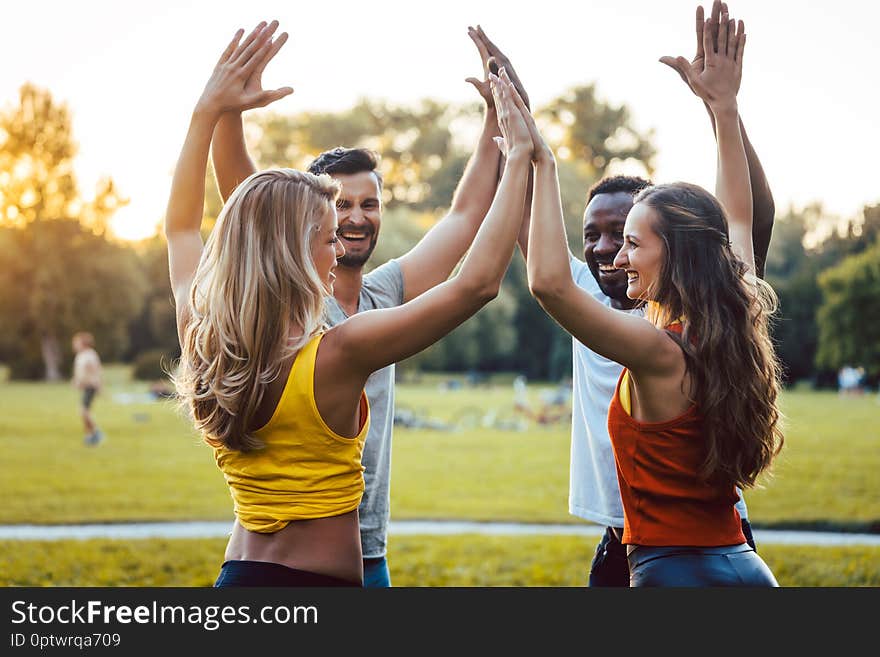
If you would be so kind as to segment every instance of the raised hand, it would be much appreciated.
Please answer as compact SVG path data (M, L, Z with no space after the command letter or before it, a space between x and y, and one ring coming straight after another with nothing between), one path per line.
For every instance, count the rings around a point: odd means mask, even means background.
M683 57L675 57L667 56L661 57L659 61L673 68L694 93L689 81L689 76L697 77L703 70L704 66L705 53L703 37L705 25L703 6L699 5L696 10L696 35L697 47L695 57L690 61ZM712 12L711 23L713 30L712 42L717 43L717 24L720 17L722 3L718 0L714 0Z
M742 60L745 43L744 23L730 18L726 11L726 5L715 2L721 12L717 25L717 42L713 28L714 18L702 22L702 8L697 9L698 22L702 23L701 46L693 62L688 62L683 57L673 58L665 57L660 60L676 70L687 83L693 92L705 102L713 111L720 106L736 106L736 96L740 87L742 72Z
M250 76L245 84L245 94L256 95L264 92L262 85L262 76L267 64L271 61L288 39L288 34L285 31L275 38ZM278 22L273 20L266 29L269 30L270 36L277 28ZM282 97L284 95L271 98L268 104Z
M468 26L468 34L477 47L483 66L483 80L472 77L465 80L473 85L484 99L488 107L493 107L494 102L489 83L489 73L498 76L501 68L506 69L509 79L513 84L518 94L528 109L529 105L529 98L509 59L486 35L479 25L475 28Z
M238 30L229 44L220 57L210 78L207 83L197 104L197 110L211 114L219 114L229 111L240 111L265 106L293 92L293 88L285 87L274 90L263 90L261 83L262 72L287 39L287 34L283 33L273 42L271 37L278 25L277 20L268 25L263 21L241 42L243 30Z
M515 104L520 112L528 130L532 141L533 153L532 158L535 163L547 162L551 162L555 161L554 154L544 139L537 126L533 116L523 100L518 93L513 93L512 96ZM500 72L500 79L513 87L513 83L504 67Z
M534 147L532 138L522 112L516 101L519 97L515 88L503 68L500 77L490 72L488 75L499 127L502 137L495 137L496 142L504 155L509 158L515 152L528 154L530 160L534 154ZM520 104L524 102L519 98Z
M709 21L704 20L704 11L702 6L698 6L696 10L696 38L697 44L696 53L693 59L689 61L683 57L675 57L667 56L661 57L659 61L669 66L676 71L692 92L699 96L690 82L690 78L698 77L705 67L705 54L706 50L704 34L708 28L712 53L717 52L719 28L723 15L725 22L729 22L727 4L718 0L714 0Z

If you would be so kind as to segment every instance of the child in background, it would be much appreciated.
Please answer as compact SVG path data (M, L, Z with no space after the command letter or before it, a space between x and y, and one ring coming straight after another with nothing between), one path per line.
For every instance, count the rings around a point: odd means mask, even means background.
M102 367L99 355L94 348L94 338L90 332L78 332L73 336L72 343L75 354L73 373L73 385L82 392L80 411L86 434L83 442L89 446L97 445L105 439L103 433L98 427L91 413L91 406L95 396L100 390L102 382Z

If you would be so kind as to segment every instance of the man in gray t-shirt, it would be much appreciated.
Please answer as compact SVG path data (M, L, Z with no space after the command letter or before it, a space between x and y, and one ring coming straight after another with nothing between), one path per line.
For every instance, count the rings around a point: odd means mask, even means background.
M359 312L402 305L447 279L470 246L494 198L499 175L500 155L493 138L501 136L487 73L491 64L484 32L471 29L469 33L481 54L484 79L468 78L486 102L483 125L476 147L453 196L450 209L409 252L365 274L364 268L376 245L381 224L383 181L376 154L366 149L338 147L320 154L307 169L314 174L328 174L341 183L342 191L337 202L338 228L337 234L346 251L337 264L333 295L327 302L328 322L334 325ZM394 365L373 373L365 387L371 410L371 421L363 456L365 491L359 508L365 587L391 586L386 557L387 529L390 512L390 470L394 396ZM225 201L239 183L257 170L247 153L240 114L228 113L217 123L212 142L213 164L221 196ZM528 99L506 57L490 42L497 65L504 66L526 104ZM260 88L262 68L258 67L248 83Z
M359 509L359 517L363 555L367 566L385 557L387 538L387 526L390 514L390 474L394 403L395 366L391 365L373 373L367 381L365 389L370 405L371 422L362 458L364 467L365 489ZM404 303L404 279L398 260L391 260L363 277L358 302L358 311L393 307ZM327 300L326 310L329 324L336 326L350 316L333 296Z

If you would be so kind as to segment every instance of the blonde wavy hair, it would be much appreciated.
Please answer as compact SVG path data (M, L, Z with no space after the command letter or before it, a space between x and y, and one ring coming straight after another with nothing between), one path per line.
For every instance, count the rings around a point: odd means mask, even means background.
M180 400L209 445L249 452L263 445L249 429L269 383L279 376L282 362L296 352L324 327L324 297L328 293L313 263L310 248L318 226L335 205L341 186L328 175L316 175L291 169L274 169L254 173L240 184L226 202L207 241L190 290L190 312L183 329L182 352L177 370L172 376Z

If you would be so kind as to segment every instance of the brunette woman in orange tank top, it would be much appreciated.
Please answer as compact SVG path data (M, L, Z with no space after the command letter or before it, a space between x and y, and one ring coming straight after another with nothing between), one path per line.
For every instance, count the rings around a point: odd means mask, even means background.
M744 23L731 20L725 11L718 26L717 45L709 25L704 26L704 61L685 67L692 90L706 102L715 119L718 154L717 197L695 185L676 183L651 187L638 194L624 226L624 245L613 263L628 274L627 296L648 302L647 320L604 306L576 285L571 276L554 159L533 122L528 123L538 154L527 260L530 289L545 310L585 346L625 367L608 416L625 516L624 536L633 586L777 586L771 571L744 539L736 509L736 486L750 488L767 469L783 444L778 413L779 368L768 332L768 320L776 305L772 290L755 276L752 240L752 195L737 106L745 41Z
M286 41L286 33L273 40L277 22L259 24L245 39L239 30L221 56L195 108L173 178L165 225L182 358L175 377L178 393L207 442L213 446L242 513L234 525L217 585L361 585L363 573L354 477L361 477L361 462L350 453L365 430L364 384L371 373L416 354L454 329L497 295L521 225L533 142L514 100L519 98L508 79L491 78L500 136L495 139L507 156L494 200L457 275L399 307L359 313L328 330L323 323L323 299L332 292L335 264L344 251L336 236L338 184L330 178L287 169L257 172L242 181L228 199L206 244L200 233L207 159L213 131L222 113L263 106L292 92L289 87L271 91L261 89L261 72ZM327 466L339 477L341 503L329 503L306 482L299 491L287 472L265 472L274 461L260 456L282 444L284 453L321 459L320 442L325 441ZM276 410L290 380L286 401L310 411L308 436L300 435ZM254 487L272 477L285 482L283 491L264 487L254 499ZM301 350L305 355L291 376L291 368ZM288 468L299 466L294 455Z

